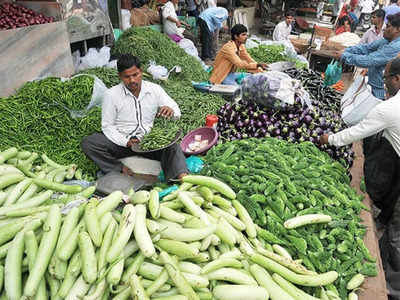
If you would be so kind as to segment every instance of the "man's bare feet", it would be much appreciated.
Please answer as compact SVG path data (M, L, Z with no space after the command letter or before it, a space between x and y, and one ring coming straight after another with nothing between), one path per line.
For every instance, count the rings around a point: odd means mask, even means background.
M134 174L131 169L130 170L127 166L123 166L122 169L122 173L127 176L133 176Z

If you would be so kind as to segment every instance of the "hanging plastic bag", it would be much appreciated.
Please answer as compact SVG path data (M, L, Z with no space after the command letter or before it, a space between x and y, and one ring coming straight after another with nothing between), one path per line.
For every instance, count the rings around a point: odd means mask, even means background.
M340 62L332 60L330 64L327 67L325 73L325 77L324 82L325 86L330 86L336 83L341 79L342 75L342 66Z
M343 120L346 124L351 126L359 123L362 119L366 117L370 110L383 101L373 96L368 87L365 81L365 76L357 76L352 84L344 95L341 100L341 116Z

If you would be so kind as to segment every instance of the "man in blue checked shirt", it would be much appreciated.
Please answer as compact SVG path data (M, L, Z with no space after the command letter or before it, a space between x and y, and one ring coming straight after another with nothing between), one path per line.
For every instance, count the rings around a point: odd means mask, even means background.
M384 28L383 38L368 44L359 45L347 48L343 51L336 52L336 58L346 64L364 68L368 68L368 83L372 89L372 94L376 97L383 100L385 99L385 95L383 79L383 71L388 62L397 56L400 51L400 13L388 16L388 22L385 29Z

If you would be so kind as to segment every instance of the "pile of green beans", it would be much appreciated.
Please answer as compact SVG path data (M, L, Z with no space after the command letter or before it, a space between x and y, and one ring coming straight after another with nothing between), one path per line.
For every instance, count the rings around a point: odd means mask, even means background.
M157 65L161 65L169 69L178 64L182 69L182 73L176 76L176 77L182 80L195 81L203 81L208 80L208 75L203 68L197 59L189 55L166 35L148 28L136 27L131 27L122 34L112 49L111 54L116 57L122 54L131 54L140 58L141 62L145 65L148 65L150 61L155 61ZM142 70L146 70L146 66Z
M176 135L179 130L179 125L175 120L163 118L164 117L159 117L154 120L153 129L147 134L144 137L140 143L140 148L143 150L151 150L155 149L162 148L168 145L175 139Z

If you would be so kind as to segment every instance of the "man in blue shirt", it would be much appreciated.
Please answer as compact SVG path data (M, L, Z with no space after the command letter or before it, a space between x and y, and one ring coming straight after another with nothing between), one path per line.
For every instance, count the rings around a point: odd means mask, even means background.
M388 62L397 56L400 51L400 13L388 16L388 22L385 29L384 28L383 38L368 44L359 45L347 48L343 51L336 52L336 58L344 63L348 65L354 65L363 68L368 68L368 83L372 89L372 94L376 97L383 100L385 99L385 95L383 77L383 72L385 67Z
M209 60L213 60L216 54L216 50L213 46L213 33L222 28L222 24L228 17L228 12L225 8L221 7L211 7L203 11L199 16L198 22L200 30L200 37L202 46L201 57L204 61Z
M386 17L385 18L384 22L387 23L387 16L390 15L396 14L400 12L400 6L398 4L398 0L390 0L391 4L384 8Z

